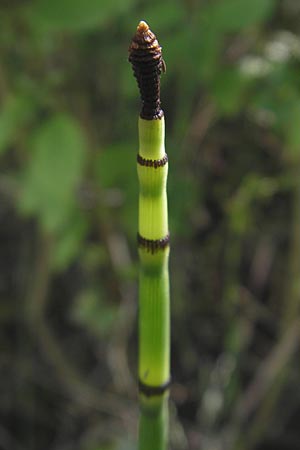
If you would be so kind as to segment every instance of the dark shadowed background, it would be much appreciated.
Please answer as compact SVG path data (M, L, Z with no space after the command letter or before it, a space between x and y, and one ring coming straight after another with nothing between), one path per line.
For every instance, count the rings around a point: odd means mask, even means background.
M136 386L137 346L137 257L136 244L138 187L136 173L138 92L127 57L128 46L140 19L146 20L161 42L168 72L162 77L162 100L166 118L166 142L170 165L168 188L170 225L172 240L170 267L172 302L172 363L173 383L170 407L171 450L300 450L300 389L299 385L300 303L300 1L294 0L73 0L2 0L0 4L0 419L0 450L131 450L135 448L138 411Z

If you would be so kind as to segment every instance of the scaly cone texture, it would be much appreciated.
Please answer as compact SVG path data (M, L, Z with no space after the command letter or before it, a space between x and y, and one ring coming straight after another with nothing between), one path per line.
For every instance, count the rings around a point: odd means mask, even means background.
M168 168L168 158L165 152L165 130L164 115L161 108L160 95L160 76L165 67L162 57L161 48L155 36L143 20L138 26L129 49L129 60L132 64L134 75L137 80L140 92L142 105L139 121L139 151L137 157L137 168L140 188L139 199L139 215L138 242L140 262L139 289L139 385L141 413L139 438L140 450L162 450L166 447L167 424L167 406L168 390L170 382L170 311L168 261L169 253L169 236L166 187Z
M146 22L142 21L138 25L136 33L133 38L129 50L129 60L133 67L134 75L137 80L141 96L142 104L142 109L140 115L143 119L149 120L161 118L163 114L160 104L160 76L162 71L165 71L165 65L162 56L161 48L154 34L150 29Z

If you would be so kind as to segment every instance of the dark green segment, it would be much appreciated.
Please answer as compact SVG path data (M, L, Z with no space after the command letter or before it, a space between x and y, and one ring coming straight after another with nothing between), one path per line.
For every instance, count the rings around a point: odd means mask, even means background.
M167 248L154 255L144 255L144 263L141 268L140 275L139 295L140 299L139 306L139 378L143 384L151 386L159 386L169 381L170 373L169 363L170 355L170 342L169 291L168 264L168 257L169 249Z
M141 411L139 427L139 450L165 450L167 445L167 425L168 421L167 400L166 395L155 399L151 406L144 407L141 403Z

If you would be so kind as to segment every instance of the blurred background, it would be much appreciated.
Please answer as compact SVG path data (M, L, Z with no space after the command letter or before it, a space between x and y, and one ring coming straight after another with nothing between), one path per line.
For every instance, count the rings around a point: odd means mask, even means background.
M140 19L147 20L162 46L168 72L162 78L162 99L167 131L166 141L170 164L168 188L172 248L170 262L172 302L172 363L173 383L170 407L170 437L172 450L296 450L300 448L300 389L299 385L300 303L300 8L299 0L84 0L1 0L0 9L0 315L0 448L4 450L126 450L135 448L138 412L136 383L137 325L137 279L138 263L136 245L138 187L136 173L138 92L127 57L128 46Z

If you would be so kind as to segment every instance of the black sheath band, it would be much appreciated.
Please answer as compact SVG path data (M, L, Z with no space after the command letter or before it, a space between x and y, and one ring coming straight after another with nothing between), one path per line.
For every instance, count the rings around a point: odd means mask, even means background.
M150 240L143 237L138 233L137 234L137 238L138 246L144 248L149 252L153 254L159 250L163 250L169 245L170 241L170 235L168 234L164 237L160 239L156 240Z
M161 385L157 386L152 386L145 384L144 384L140 379L138 384L139 390L139 392L143 394L148 397L153 396L157 396L161 395L169 389L171 385L171 380L170 378L167 382Z
M137 157L137 161L139 165L149 167L153 167L156 169L163 166L168 163L168 157L166 153L163 158L155 160L147 159L144 158L138 154Z

